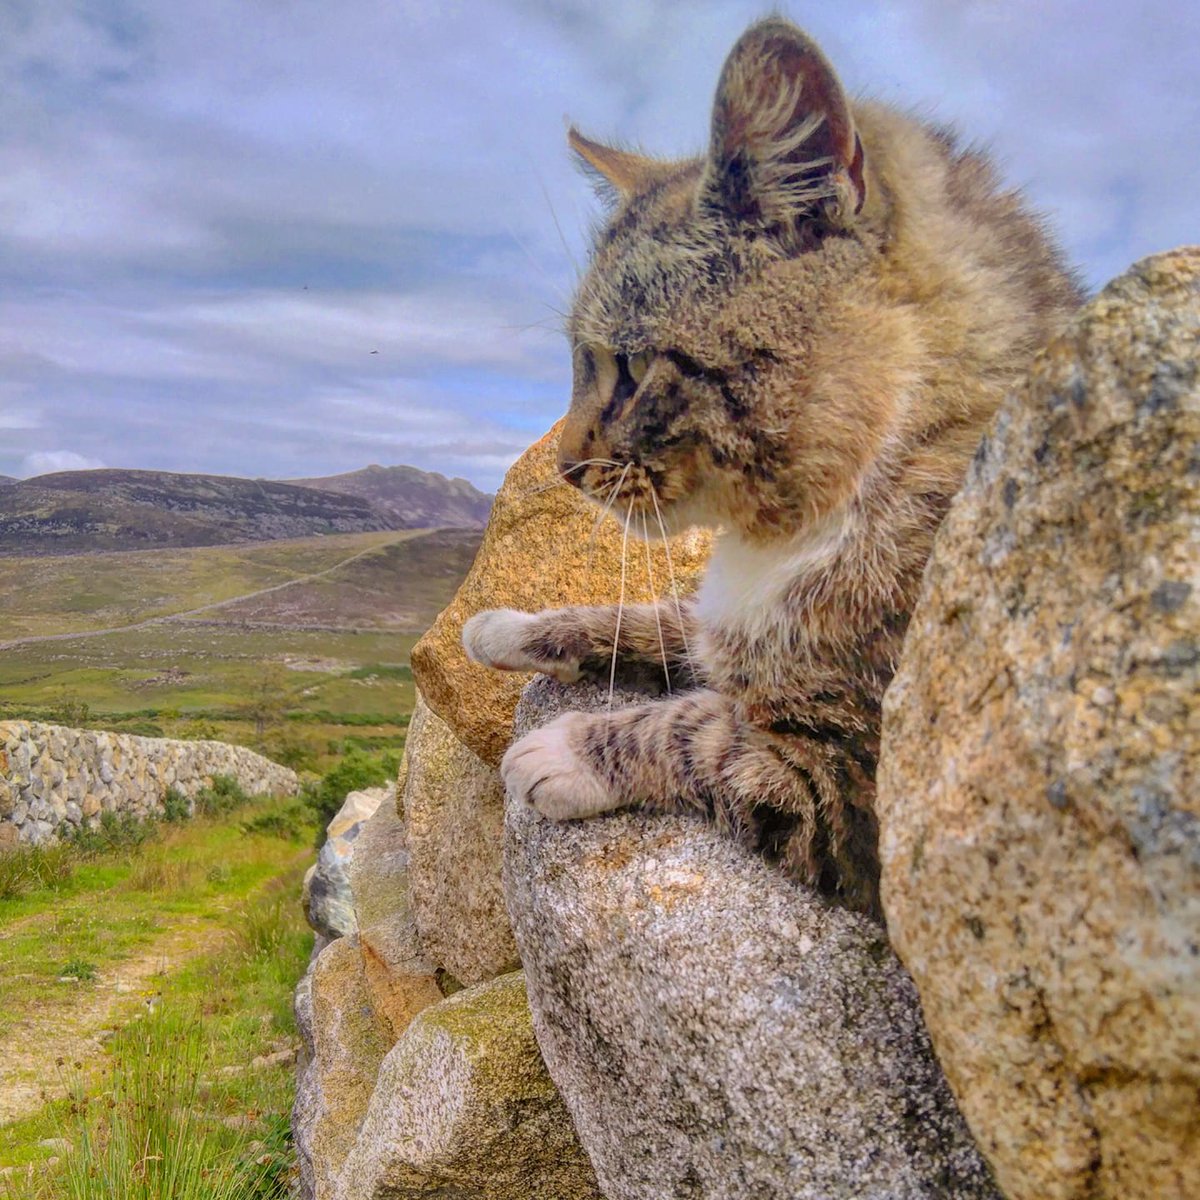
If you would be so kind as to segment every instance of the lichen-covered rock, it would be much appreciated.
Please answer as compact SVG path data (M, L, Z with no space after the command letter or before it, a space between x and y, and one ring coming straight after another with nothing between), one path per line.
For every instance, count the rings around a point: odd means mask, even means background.
M534 1038L522 973L517 972L460 992L416 1017L385 1059L358 1140L343 1169L339 1200L411 1200L453 1197L457 1200L601 1200L592 1172L574 1134L569 1116L545 1070Z
M608 1200L746 1200L994 1200L998 1196L933 1057L914 988L877 925L802 890L699 819L624 814L558 825L511 801L506 812L505 889L525 967L538 1041ZM569 708L604 706L606 688L565 688L541 679L528 687L517 715L522 733Z
M408 856L409 893L423 957L464 983L483 982L520 965L505 906L501 884L503 790L497 771L477 757L426 704L419 693L407 740L406 769L401 802Z
M1200 528L1200 248L1145 259L1103 291L1035 363L1028 384L1006 401L937 540L898 675L886 698L884 743L879 776L884 902L892 938L917 983L935 1045L968 1119L1010 1200L1179 1200L1200 1195Z
M357 927L348 874L358 836L364 824L374 813L386 797L390 801L395 794L390 788L373 788L349 792L342 805L326 828L326 839L321 848L316 862L304 876L302 891L302 906L310 926L324 937L332 939L355 932Z
M335 939L324 948L311 968L311 978L297 988L296 1006L301 1025L311 1040L311 1056L302 1075L293 1114L293 1125L305 1196L320 1200L342 1200L338 1173L354 1144L373 1089L377 1070L392 1042L387 1025L373 1007L356 938L352 935Z
M596 522L597 510L557 477L555 462L559 430L557 424L512 466L495 501L484 538L468 576L453 599L411 653L414 676L429 705L471 751L489 765L497 766L511 738L513 713L522 687L529 677L496 672L468 660L461 646L461 629L468 618L484 608L508 607L532 611L565 605L616 602L620 591L622 532L617 521ZM633 602L670 594L667 554L660 543L651 549L653 584L649 583L644 544L629 541L626 599ZM671 541L671 564L681 593L691 591L709 550L708 535L693 532Z
M365 974L375 1008L387 1019L394 1038L399 1036L419 1010L442 999L436 976L436 967L424 955L412 910L405 829L393 803L381 803L375 813L362 825L348 869L350 892L356 918Z

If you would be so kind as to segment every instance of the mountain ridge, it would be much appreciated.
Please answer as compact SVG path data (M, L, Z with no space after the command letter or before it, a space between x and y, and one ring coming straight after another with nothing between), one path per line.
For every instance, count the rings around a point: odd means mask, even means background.
M417 528L483 528L492 500L465 481L409 467L377 467L313 480L280 481L223 475L112 468L48 473L0 486L0 556L33 556L86 553L96 551L239 544L338 533L355 533Z

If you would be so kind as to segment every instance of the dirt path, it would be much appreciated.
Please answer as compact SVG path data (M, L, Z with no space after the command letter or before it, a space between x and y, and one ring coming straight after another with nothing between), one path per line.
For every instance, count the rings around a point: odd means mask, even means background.
M233 937L233 931L224 920L199 917L178 917L139 953L100 970L93 982L63 985L63 998L20 1016L0 1037L0 1126L37 1112L47 1101L66 1094L57 1060L89 1066L102 1058L105 1032L125 1026L156 1001L160 980L194 960L214 953ZM281 872L236 902L240 906L269 891L313 856L307 849L300 852ZM34 914L8 927L11 931L45 914Z
M0 1126L34 1113L48 1100L65 1094L56 1059L87 1065L103 1054L101 1038L105 1030L121 1027L136 1015L140 1006L148 1006L157 990L156 979L173 971L191 960L211 952L231 936L229 929L197 917L180 922L158 937L153 944L138 955L111 966L90 983L62 984L71 991L62 1001L21 1017L0 1038Z
M88 639L141 630L152 626L190 618L325 577L364 557L394 544L389 542L376 544L359 551L323 570L296 577L283 582L181 612L163 615L116 627L67 633L25 636L0 642L0 651L37 643ZM409 532L409 537L401 537L398 541L414 540Z

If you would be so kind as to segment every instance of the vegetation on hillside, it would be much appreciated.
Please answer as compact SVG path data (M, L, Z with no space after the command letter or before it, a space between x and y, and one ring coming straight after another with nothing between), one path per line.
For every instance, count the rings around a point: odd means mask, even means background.
M407 467L373 468L320 480L284 482L223 476L140 470L104 469L53 473L9 484L0 489L0 555L55 555L167 547L192 547L383 530L461 526L481 529L492 500L465 482Z

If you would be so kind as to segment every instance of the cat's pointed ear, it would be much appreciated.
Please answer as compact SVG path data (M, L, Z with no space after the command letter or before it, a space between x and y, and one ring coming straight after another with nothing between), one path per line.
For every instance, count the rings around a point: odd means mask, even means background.
M833 225L847 227L866 201L863 151L845 95L835 73L815 43L788 22L773 17L751 27L734 46L724 65L715 97L706 185L713 199L734 216L764 226L787 240L803 220L817 215Z
M658 172L659 164L653 159L593 141L571 126L568 132L568 144L591 174L603 185L612 190L618 198L626 198L651 182Z

